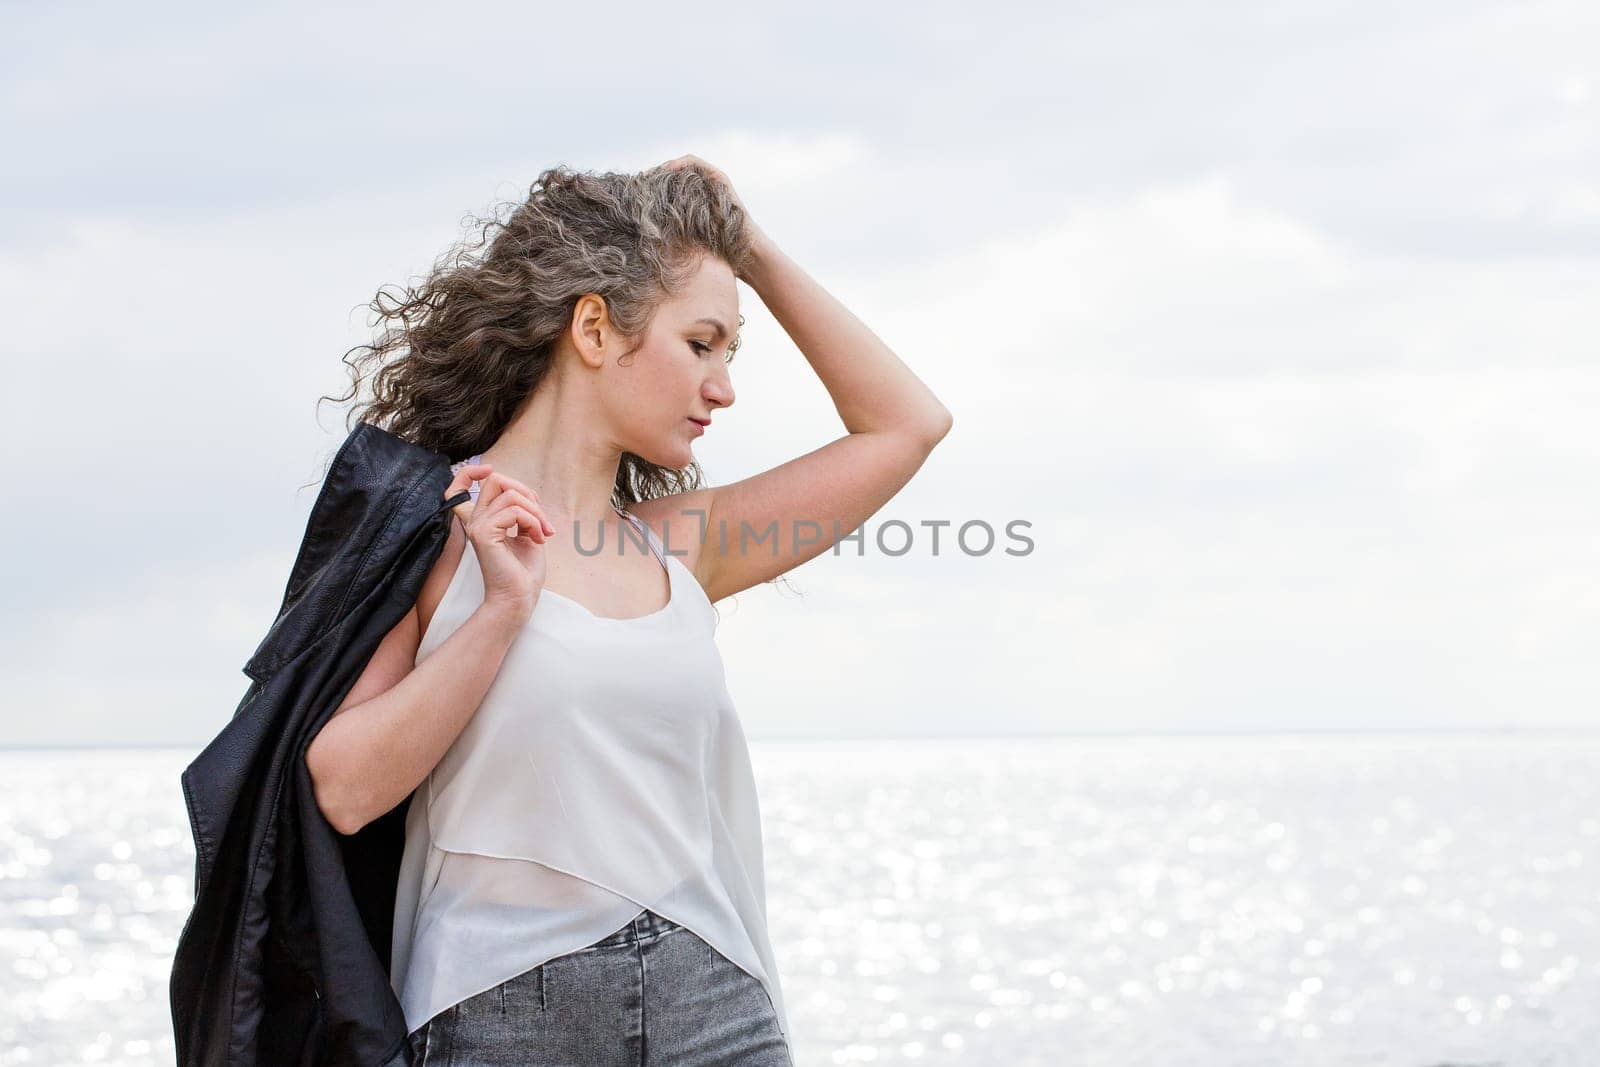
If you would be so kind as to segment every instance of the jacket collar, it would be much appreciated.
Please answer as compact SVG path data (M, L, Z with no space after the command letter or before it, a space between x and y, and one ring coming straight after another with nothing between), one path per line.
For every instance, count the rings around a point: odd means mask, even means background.
M405 440L372 423L360 422L337 451L313 508L275 621L242 670L251 680L262 682L312 645L343 615L343 606L382 576L371 572L368 561L390 561L395 541L412 538L425 518L472 499L466 489L445 501L442 494L451 480L449 457Z

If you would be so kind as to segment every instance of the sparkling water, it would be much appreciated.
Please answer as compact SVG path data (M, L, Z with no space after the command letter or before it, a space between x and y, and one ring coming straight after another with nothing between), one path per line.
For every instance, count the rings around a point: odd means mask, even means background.
M1590 1065L1600 1059L1600 733L1214 736L752 743L765 827L769 921L790 1011L798 1067L862 1063L1038 1065ZM193 849L177 777L193 750L53 750L0 751L0 1064L170 1064L174 1058L167 985L176 940L192 901Z

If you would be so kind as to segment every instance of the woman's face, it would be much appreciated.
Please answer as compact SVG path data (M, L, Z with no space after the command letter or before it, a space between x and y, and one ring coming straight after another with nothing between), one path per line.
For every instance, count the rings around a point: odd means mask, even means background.
M729 347L736 342L739 325L738 298L735 275L725 261L710 255L702 257L698 270L682 293L660 304L641 346L623 366L614 367L611 397L620 407L615 413L624 448L657 465L680 469L693 461L692 443L710 428L702 426L720 409L732 404L735 397L729 373Z

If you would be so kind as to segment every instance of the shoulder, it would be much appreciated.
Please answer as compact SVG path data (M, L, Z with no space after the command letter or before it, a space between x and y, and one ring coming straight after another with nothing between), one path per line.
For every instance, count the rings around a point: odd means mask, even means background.
M627 510L648 525L671 554L679 559L704 585L704 579L700 572L704 532L708 534L709 513L715 489L711 486L630 504Z

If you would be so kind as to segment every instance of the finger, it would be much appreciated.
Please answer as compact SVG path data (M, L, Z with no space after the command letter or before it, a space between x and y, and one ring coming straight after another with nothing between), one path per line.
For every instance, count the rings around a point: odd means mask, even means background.
M448 499L456 495L463 490L469 489L472 483L487 475L491 468L485 464L470 464L459 469L443 493L443 498ZM452 511L465 522L473 512L476 502L470 499L453 507Z
M514 482L496 497L494 507L514 503L542 515L542 505L538 500L537 495L528 490L516 488Z
M472 474L482 474L477 505L482 508L484 517L489 520L498 509L497 500L503 503L518 502L538 515L539 521L537 526L543 537L552 536L556 529L550 524L538 506L538 494L517 480L503 475L489 477L493 466L486 464L463 466L446 495L452 495L459 490L456 483L472 480ZM463 522L474 512L470 503L456 506L455 511L463 516ZM492 486L494 491L486 494L485 490Z
M511 490L515 490L525 495L532 500L539 501L539 494L524 483L508 476L502 475L505 487Z
M507 538L514 538L520 534L529 536L537 542L542 544L555 530L546 522L541 510L535 505L530 504L514 491L508 491L501 494L493 505L486 507L479 520L490 527L504 531ZM507 522L508 515L518 520L515 526Z
M491 473L488 477L482 480L479 497L479 503L491 502L507 492L519 494L528 502L538 501L538 494L521 482L506 475Z
M491 464L473 464L462 467L456 477L457 481L474 480L481 482L489 481L494 469ZM539 498L539 494L524 483L507 475L502 474L493 480L503 489L518 489L536 502Z
M527 509L536 522L533 528L536 533L535 539L540 543L545 543L555 534L555 526L549 521L540 508L534 507Z
M508 486L506 476L491 472L479 479L479 488L477 504L481 507L486 507L494 502Z
M492 518L492 524L502 529L508 541L520 536L528 536L537 543L543 543L544 536L536 517L525 508L513 504L503 509L503 513ZM514 521L508 523L504 520L508 517Z
M555 533L554 525L550 523L542 508L539 504L535 503L531 505L524 505L526 509L536 519L536 529L539 535L537 539L542 543Z
M463 488L467 488L473 481L480 480L491 468L486 464L465 465L456 471L444 493L445 498L452 496Z
M517 515L517 506L509 502L505 502L493 509L481 508L474 514L471 532L475 541L495 539L495 535L508 540L517 536L521 525Z

